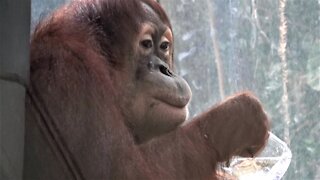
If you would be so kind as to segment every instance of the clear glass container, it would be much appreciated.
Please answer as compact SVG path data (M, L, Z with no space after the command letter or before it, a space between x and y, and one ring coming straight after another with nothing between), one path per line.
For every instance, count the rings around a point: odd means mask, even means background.
M222 174L224 174L222 179L227 180L258 180L256 179L263 180L280 180L287 170L290 163L292 155L290 150L286 144L272 133L269 131L269 138L266 146L263 150L257 157L253 158L249 158L237 157L233 158L230 162L230 167L222 166Z

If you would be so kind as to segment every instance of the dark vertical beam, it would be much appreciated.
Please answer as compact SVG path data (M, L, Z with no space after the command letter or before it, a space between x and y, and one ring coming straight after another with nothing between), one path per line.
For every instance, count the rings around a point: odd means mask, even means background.
M18 180L22 179L23 161L24 133L24 116L25 106L24 102L25 98L25 85L27 84L29 64L29 45L30 23L30 0L0 0L0 179L7 179Z

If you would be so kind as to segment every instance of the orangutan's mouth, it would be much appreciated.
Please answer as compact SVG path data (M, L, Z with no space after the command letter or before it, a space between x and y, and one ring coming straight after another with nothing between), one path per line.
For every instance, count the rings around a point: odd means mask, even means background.
M179 96L173 95L167 95L169 94L155 97L155 99L164 103L172 106L178 108L182 108L186 107L186 106L188 103L190 98L188 97Z

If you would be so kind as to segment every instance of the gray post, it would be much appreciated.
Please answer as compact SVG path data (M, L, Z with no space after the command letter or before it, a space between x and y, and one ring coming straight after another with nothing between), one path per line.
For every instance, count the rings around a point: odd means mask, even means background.
M18 180L22 180L23 161L24 137L25 91L25 85L27 84L29 64L29 46L30 24L30 0L1 0L0 3L0 179L7 180L7 179Z

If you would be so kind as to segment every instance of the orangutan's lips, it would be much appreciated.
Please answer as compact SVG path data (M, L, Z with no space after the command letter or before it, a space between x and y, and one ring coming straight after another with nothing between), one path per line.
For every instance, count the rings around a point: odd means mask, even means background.
M163 96L159 96L155 97L155 99L169 105L179 108L183 108L188 104L189 100L189 98L184 97L180 96L166 95L161 95Z

